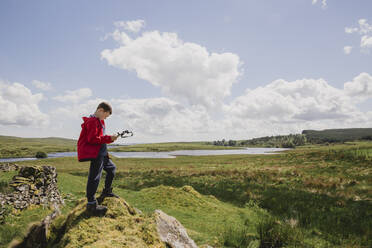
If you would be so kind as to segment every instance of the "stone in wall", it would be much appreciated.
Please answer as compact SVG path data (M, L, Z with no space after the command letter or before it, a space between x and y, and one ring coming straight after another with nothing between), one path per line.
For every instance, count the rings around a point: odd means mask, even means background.
M8 171L12 171L17 170L21 167L19 165L12 163L4 163L0 164L0 171L4 172Z
M14 192L6 194L0 194L0 214L6 205L10 205L17 209L21 210L27 208L30 204L41 205L53 205L56 209L59 205L64 203L63 199L60 194L57 185L57 175L56 168L51 166L30 166L26 167L20 167L18 175L14 176L9 185L14 188Z

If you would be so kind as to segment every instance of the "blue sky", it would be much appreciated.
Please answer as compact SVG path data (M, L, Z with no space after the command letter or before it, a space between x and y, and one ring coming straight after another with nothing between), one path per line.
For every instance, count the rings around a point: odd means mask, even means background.
M345 127L370 127L372 123L372 77L371 61L372 39L372 1L331 0L203 1L20 1L4 0L0 2L0 93L0 99L5 109L0 117L0 134L33 137L58 136L76 138L80 131L81 116L89 114L101 100L106 100L113 104L114 114L108 121L108 130L114 132L122 128L131 128L138 133L132 142L145 142L187 140L211 140L223 138L244 138L298 132L308 128L315 129ZM114 25L118 22L140 21L144 24L138 32L134 32L123 26ZM126 43L114 38L114 31L120 35L128 35L132 41ZM34 79L48 85L50 89L37 88ZM172 38L166 37L166 32L177 36ZM159 43L150 43L157 36ZM192 67L187 64L199 59ZM105 50L109 51L106 57L101 54ZM347 33L345 28L356 28ZM214 85L214 78L219 82Z

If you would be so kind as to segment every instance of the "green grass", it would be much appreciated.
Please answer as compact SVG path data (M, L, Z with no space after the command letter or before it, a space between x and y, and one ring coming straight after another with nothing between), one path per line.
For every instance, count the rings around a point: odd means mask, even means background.
M141 144L125 146L119 146L114 148L110 148L110 151L117 152L163 152L167 151L186 150L211 150L234 149L240 149L236 147L226 147L217 146L213 145L208 142L168 142L166 143Z
M0 136L0 158L34 157L35 157L38 152L47 153L76 151L77 140L49 137L51 138L22 138L10 136ZM207 142L170 142L164 143L143 144L124 146L114 146L113 148L109 148L109 151L116 152L157 152L181 150L210 150L233 149L240 149L235 147L221 147L212 145Z
M22 239L30 226L33 222L38 222L52 212L49 208L44 208L41 206L34 206L29 208L25 211L14 211L5 218L5 223L0 224L0 247L7 247L10 242L14 239Z
M172 159L111 158L117 166L117 172L114 182L114 191L124 198L132 205L148 213L158 208L175 217L186 227L190 236L200 245L207 243L217 247L236 247L248 245L252 247L264 247L266 243L272 245L267 247L370 247L372 243L372 169L371 162L354 150L368 150L372 147L372 143L364 142L338 145L302 147L276 155L235 155L190 157L182 156ZM79 163L76 158L55 158L42 160L18 162L22 165L33 164L49 164L57 167L59 187L66 198L66 207L62 210L67 214L84 194L89 166L89 162ZM356 154L350 159L341 154ZM185 185L191 186L195 191L185 189ZM330 151L336 151L335 156L330 156ZM102 181L99 190L103 189Z
M0 136L0 158L30 157L35 157L37 152L43 152L47 153L56 152L61 152L76 151L76 140L60 138L22 138L10 136Z
M1 172L0 175L0 193L6 194L12 192L13 190L9 185L9 183L13 177L14 176L19 173L15 171L10 171L8 172Z

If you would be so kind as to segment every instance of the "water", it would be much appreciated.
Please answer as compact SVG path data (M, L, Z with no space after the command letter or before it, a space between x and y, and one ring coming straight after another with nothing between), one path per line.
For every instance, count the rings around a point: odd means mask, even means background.
M114 156L120 158L129 158L127 157L136 158L174 158L177 156L197 156L220 155L244 154L272 154L289 149L279 148L245 148L243 149L219 150L182 150L167 152L109 152Z
M289 150L284 148L245 148L243 149L219 150L182 150L167 152L110 152L110 154L116 157L121 158L176 158L176 156L197 156L220 155L243 154L275 154L282 151ZM57 153L52 153L48 154L48 158L71 157L76 157L78 153L74 152L61 152ZM36 158L7 158L5 159L0 159L0 162L13 162L29 160L36 160Z

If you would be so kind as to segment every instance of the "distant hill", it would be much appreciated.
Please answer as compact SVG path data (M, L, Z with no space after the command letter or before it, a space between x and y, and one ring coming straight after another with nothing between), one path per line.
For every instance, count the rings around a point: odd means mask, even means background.
M5 142L13 142L25 144L28 143L33 144L37 143L47 145L47 144L60 145L76 145L77 140L64 138L56 137L36 138L27 138L12 136L6 136L0 135L0 144L1 144Z
M0 136L0 158L25 157L35 157L36 152L40 151L48 153L53 152L62 152L75 151L76 149L77 140L62 138L53 137L43 138L25 138L10 136Z
M225 140L210 142L216 146L235 146L242 147L240 146L249 147L274 147L293 148L297 146L301 146L309 144L333 143L340 142L366 140L372 140L372 128L352 128L348 129L330 129L318 131L316 130L303 130L301 134L292 134L286 135L270 136L255 138L247 140Z
M338 142L342 142L358 140L372 140L372 128L351 128L347 129L328 129L319 131L315 130L303 130L301 134L306 135L307 141L310 143L320 143L331 142L329 143Z

